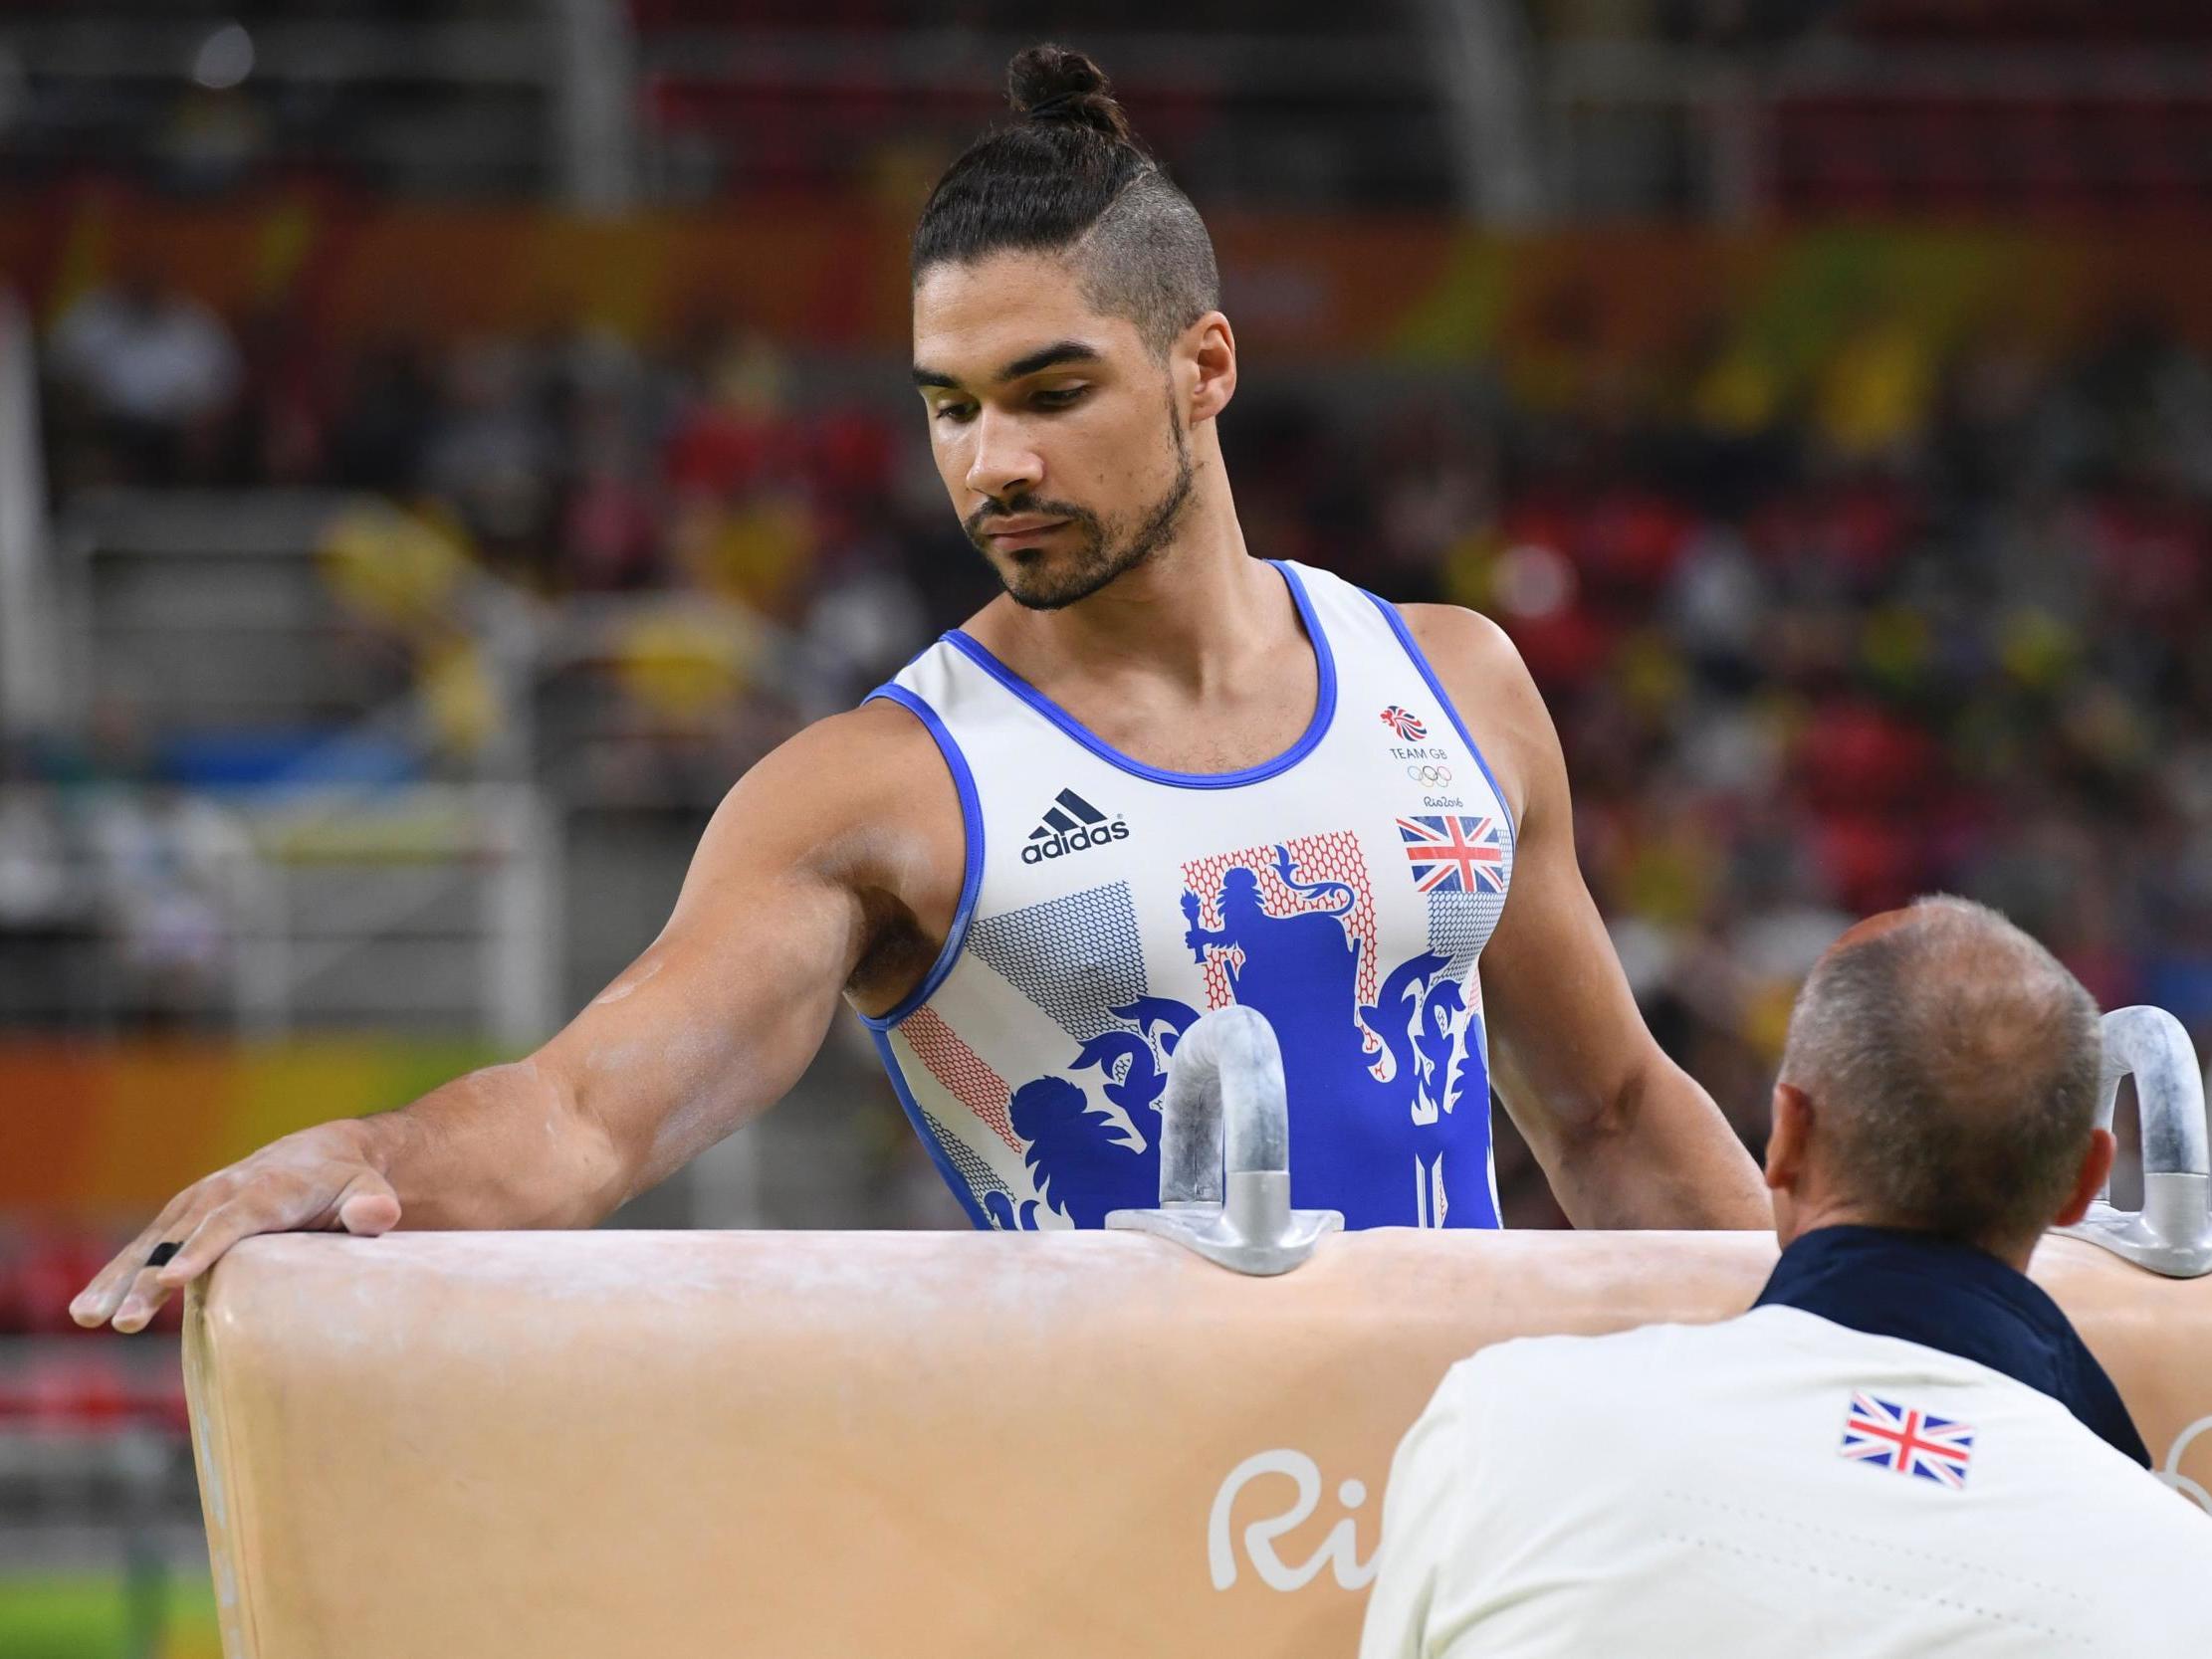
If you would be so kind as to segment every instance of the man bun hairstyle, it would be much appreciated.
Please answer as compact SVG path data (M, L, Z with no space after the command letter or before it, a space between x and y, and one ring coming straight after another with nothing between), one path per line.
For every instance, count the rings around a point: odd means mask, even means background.
M1048 44L1023 49L1008 64L1005 89L1011 108L1031 121L1067 121L1139 149L1125 111L1112 96L1110 83L1096 64L1084 54Z
M1219 304L1218 274L1210 237L1195 207L1138 140L1102 70L1086 54L1044 43L1017 52L1007 66L1005 91L1018 119L985 133L945 171L923 208L912 242L911 278L915 286L937 264L968 264L1006 250L1062 255L1071 263L1091 310L1131 320L1159 360L1184 328Z

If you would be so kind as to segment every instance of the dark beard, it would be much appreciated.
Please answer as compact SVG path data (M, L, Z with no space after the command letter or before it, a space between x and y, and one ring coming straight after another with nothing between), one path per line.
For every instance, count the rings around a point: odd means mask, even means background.
M1040 611L1061 609L1091 595L1150 558L1171 539L1192 498L1195 474L1190 451L1180 420L1174 421L1178 471L1165 492L1128 534L1116 537L1096 515L1073 505L1026 498L1002 506L987 504L967 526L972 541L989 557L990 547L980 527L986 517L1032 515L1066 518L1075 534L1073 547L1057 549L1033 548L1013 551L1010 573L990 562L1009 597L1026 608Z

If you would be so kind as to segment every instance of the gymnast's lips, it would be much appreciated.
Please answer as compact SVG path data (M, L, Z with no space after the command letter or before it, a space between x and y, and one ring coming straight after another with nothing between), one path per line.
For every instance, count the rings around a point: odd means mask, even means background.
M1032 518L999 520L995 527L986 528L984 533L993 543L1007 543L1036 537L1068 524L1068 519L1049 519Z

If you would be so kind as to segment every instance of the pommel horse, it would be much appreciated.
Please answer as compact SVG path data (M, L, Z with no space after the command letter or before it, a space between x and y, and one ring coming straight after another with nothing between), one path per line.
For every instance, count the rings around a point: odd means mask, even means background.
M1106 1232L1026 1234L593 1232L260 1236L238 1246L188 1296L185 1352L194 1441L227 1659L792 1659L893 1653L915 1659L1048 1652L1062 1659L1201 1652L1339 1659L1355 1650L1392 1452L1447 1367L1481 1346L1518 1336L1724 1318L1750 1303L1775 1257L1764 1234L1339 1231L1334 1215L1291 1210L1280 1064L1264 1020L1232 1007L1199 1021L1176 1054L1164 1108L1161 1206L1115 1213ZM2105 1122L2122 1074L2137 1078L2147 1172L2140 1213L2100 1205L2072 1237L2047 1238L2033 1266L2119 1383L2166 1481L2212 1509L2212 1257L2203 1084L2185 1034L2157 1009L2121 1009L2106 1017Z

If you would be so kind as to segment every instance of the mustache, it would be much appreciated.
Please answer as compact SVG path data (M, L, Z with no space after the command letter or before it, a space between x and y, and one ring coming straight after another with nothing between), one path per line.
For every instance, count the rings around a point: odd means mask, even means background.
M969 516L965 521L966 533L981 546L984 540L983 524L988 519L1030 516L1068 519L1091 529L1097 529L1097 520L1091 513L1073 504L1039 499L1031 497L1003 503L988 503Z

